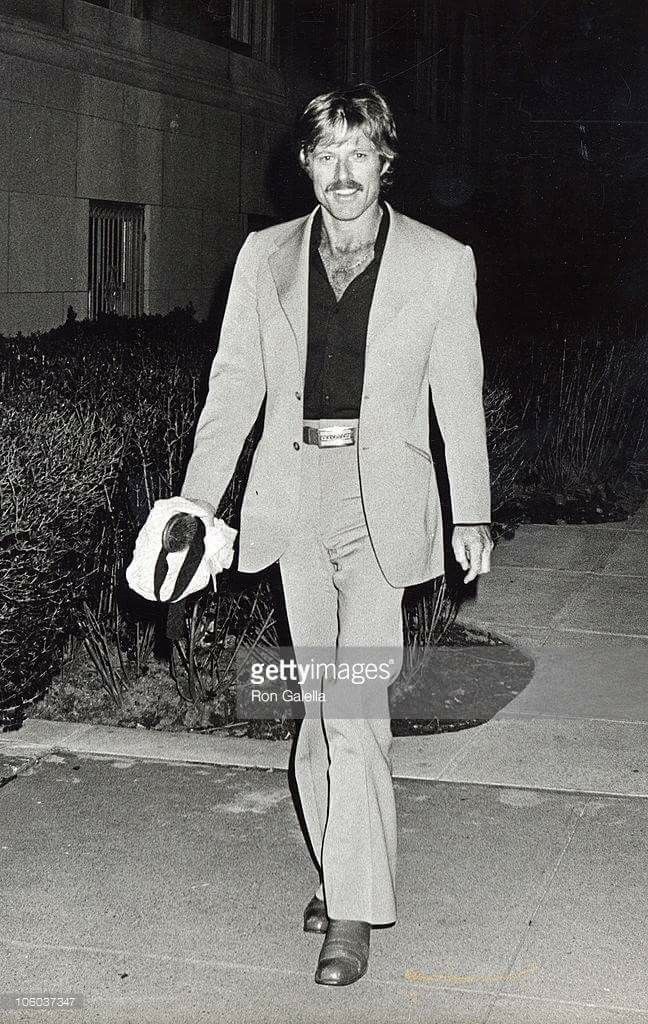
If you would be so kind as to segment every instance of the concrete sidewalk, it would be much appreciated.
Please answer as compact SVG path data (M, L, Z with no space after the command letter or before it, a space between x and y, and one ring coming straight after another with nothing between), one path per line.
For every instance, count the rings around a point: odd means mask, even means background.
M84 755L43 753L30 759L4 756L1 773L9 780L1 789L2 951L0 993L77 993L86 1003L80 1010L3 1012L6 1021L80 1021L99 1024L188 1024L193 1021L310 1024L421 1022L428 1024L623 1024L648 1021L645 958L648 935L645 880L648 855L648 800L406 779L395 780L399 825L398 924L391 929L374 929L369 975L341 991L314 985L313 977L321 940L301 931L301 913L316 884L283 772Z
M465 602L459 615L464 621L493 630L501 635L530 646L628 648L645 649L648 645L648 502L625 523L586 525L525 525L518 527L512 540L502 542L494 549L492 573L479 579L477 600Z

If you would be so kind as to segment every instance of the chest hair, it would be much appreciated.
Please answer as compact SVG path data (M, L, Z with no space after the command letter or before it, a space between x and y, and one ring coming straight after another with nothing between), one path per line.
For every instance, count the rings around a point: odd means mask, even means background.
M326 273L337 300L339 300L350 283L369 265L374 255L374 243L372 242L369 246L365 246L360 250L338 253L331 253L325 246L320 246L319 250Z

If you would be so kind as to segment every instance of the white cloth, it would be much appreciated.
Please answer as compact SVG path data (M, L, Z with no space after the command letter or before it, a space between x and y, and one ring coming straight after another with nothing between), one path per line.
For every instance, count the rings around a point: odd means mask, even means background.
M185 498L178 496L156 501L138 535L132 559L126 571L126 577L129 587L147 600L156 601L154 582L155 567L162 548L162 533L169 520L179 513L189 514L200 519L205 526L204 555L190 582L174 600L179 600L204 588L211 579L215 588L217 574L231 565L233 557L233 545L237 531L199 505ZM167 575L160 589L160 601L170 601L178 575L186 557L186 550L175 552L167 552Z

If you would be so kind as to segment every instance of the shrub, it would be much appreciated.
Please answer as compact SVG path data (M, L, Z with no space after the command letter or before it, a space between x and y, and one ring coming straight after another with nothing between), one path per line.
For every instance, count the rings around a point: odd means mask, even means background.
M523 465L520 457L524 444L519 421L510 389L501 384L487 384L484 393L484 402L487 430L491 485L492 519L497 522L498 517L513 505L519 494L519 479Z
M532 405L538 442L538 452L531 470L545 488L557 495L583 492L596 485L615 487L646 450L648 439L648 427L645 414L648 368L638 349L612 345L595 360L582 343L574 353L562 351L557 385L539 390L545 401L536 398Z
M539 522L561 518L574 521L623 518L637 507L645 492L648 475L648 419L646 415L648 387L648 338L620 336L609 338L600 336L588 341L581 338L577 343L564 341L557 350L539 352L517 393L525 447L521 454L523 472L518 480L524 491L525 517Z
M211 330L184 311L130 322L112 316L96 323L68 324L41 337L19 338L0 342L0 412L4 427L0 441L3 471L0 483L0 660L3 667L0 712L8 723L19 720L26 705L44 693L68 637L77 635L82 622L91 641L88 611L103 625L115 615L124 559L130 557L135 537L152 499L176 488L189 443L201 381L206 375L212 353Z
M91 557L98 519L114 487L128 432L116 416L96 413L86 402L71 404L48 400L43 391L27 388L1 401L3 429L0 435L0 459L4 468L0 481L0 660L3 670L3 704L18 696L27 699L44 685L57 659L57 652L74 626L74 610L87 592L96 570Z

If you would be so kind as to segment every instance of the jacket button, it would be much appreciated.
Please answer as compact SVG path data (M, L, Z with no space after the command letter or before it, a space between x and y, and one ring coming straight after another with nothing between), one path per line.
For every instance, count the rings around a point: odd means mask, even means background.
M293 444L293 446L295 450L299 450L300 448L300 443L296 441L294 441Z
M295 397L299 400L301 400L301 393L300 391L296 391L295 393Z

